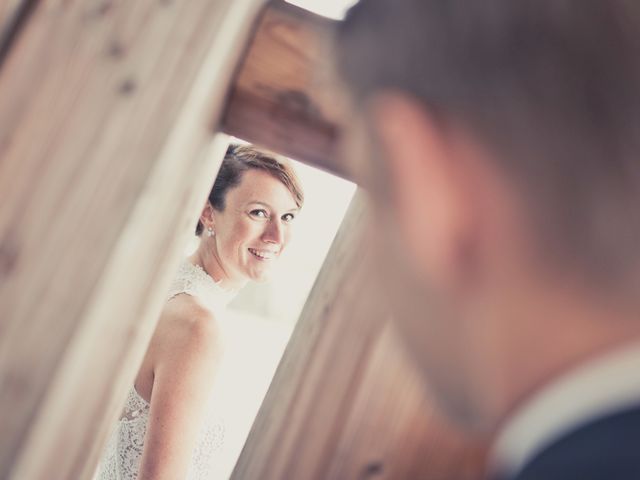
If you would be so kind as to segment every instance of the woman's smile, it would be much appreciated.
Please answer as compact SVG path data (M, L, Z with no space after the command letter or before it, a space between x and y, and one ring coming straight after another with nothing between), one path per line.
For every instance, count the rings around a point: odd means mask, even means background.
M248 251L256 258L261 261L265 261L275 259L279 252L268 250L258 249L252 248L248 248Z

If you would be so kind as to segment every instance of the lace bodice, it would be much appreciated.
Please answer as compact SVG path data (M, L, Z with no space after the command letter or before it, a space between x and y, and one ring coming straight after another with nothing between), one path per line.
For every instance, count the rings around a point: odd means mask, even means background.
M108 441L95 476L93 480L136 480L142 455L149 416L150 404L138 394L133 385L128 394L122 414ZM216 313L216 319L220 318L222 312L230 300L235 296L236 292L222 289L202 268L185 260L180 266L168 293L167 301L179 294L184 293L197 297L209 308ZM223 446L225 429L224 421L209 408L202 421L202 425L187 476L187 480L212 480L211 473L216 452Z
M228 304L238 293L236 290L226 290L217 283L198 265L194 265L187 261L183 261L180 266L169 290L168 300L181 293L185 293L197 297L206 304L208 308L217 313L221 310L224 310Z

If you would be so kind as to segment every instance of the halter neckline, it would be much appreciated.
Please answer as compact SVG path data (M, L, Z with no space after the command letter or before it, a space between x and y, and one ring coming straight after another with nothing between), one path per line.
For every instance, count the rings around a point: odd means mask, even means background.
M169 293L169 298L181 293L186 293L199 298L211 309L224 308L233 300L238 293L237 289L226 289L219 284L222 282L216 282L200 265L191 263L187 258L180 265Z

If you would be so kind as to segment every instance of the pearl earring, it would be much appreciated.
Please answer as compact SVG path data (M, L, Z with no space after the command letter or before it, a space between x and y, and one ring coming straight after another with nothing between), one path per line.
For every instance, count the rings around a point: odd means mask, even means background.
M215 234L214 230L210 227L207 230L207 236L209 237L213 237Z

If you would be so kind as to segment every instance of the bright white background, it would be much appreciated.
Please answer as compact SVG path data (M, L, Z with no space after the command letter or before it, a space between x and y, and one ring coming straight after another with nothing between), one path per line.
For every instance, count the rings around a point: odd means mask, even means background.
M356 0L287 0L288 3L294 4L306 9L325 16L337 19L341 19L348 8L356 2Z

